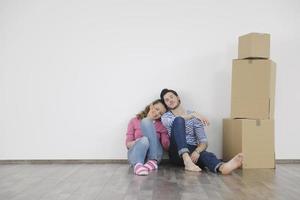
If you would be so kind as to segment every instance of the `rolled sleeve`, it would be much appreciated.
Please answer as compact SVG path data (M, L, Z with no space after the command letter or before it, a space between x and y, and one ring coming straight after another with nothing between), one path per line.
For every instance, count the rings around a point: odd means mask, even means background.
M207 144L208 142L207 137L205 132L204 127L201 121L195 118L194 119L194 128L196 135L196 139L198 144L202 143L206 143Z

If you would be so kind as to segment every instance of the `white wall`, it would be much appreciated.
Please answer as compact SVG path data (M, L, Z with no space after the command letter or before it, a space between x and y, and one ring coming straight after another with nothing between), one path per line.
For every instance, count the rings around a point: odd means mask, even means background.
M127 157L124 142L128 120L148 103L159 95L160 90L165 87L173 88L179 92L185 105L206 115L212 122L207 131L210 142L210 150L221 156L222 142L222 118L228 117L230 112L231 60L237 57L237 36L250 32L271 32L271 57L277 64L276 115L276 159L300 159L300 135L298 126L300 94L296 85L300 85L299 72L300 22L300 2L296 0L268 1L253 0L249 1L177 1L171 0L143 1L139 0L121 1L68 1L0 0L0 159L123 159Z

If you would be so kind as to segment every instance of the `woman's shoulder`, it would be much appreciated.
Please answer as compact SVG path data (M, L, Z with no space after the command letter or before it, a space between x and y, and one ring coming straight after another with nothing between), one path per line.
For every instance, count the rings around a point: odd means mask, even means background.
M154 123L158 125L162 125L161 119L156 119L158 120L154 120Z
M165 129L165 128L162 122L160 121L162 120L155 120L155 125L156 129Z
M133 124L140 123L141 120L137 117L134 117L128 122Z

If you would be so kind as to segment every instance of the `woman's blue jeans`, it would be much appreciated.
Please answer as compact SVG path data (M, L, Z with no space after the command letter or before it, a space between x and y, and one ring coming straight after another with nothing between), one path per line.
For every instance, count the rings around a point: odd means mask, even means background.
M160 162L162 158L163 154L163 149L158 139L154 124L152 120L148 118L144 118L141 122L141 129L144 136L138 139L137 140L133 147L131 147L128 151L128 159L131 165L133 165L133 166L138 163L145 163L145 161L150 160L157 160L157 162Z
M183 152L184 153L189 153L194 151L197 147L198 146L194 145L187 144L186 139L185 121L184 118L180 117L176 117L173 122L171 130L171 138L170 142L169 155L171 163L175 164L176 165L182 166L184 165L182 157ZM200 156L196 164L202 169L207 168L211 171L216 173L218 168L222 163L213 153L205 151L204 151L200 153Z

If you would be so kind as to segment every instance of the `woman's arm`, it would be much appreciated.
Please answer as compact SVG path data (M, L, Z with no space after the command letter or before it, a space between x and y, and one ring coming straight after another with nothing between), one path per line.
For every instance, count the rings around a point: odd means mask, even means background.
M126 140L125 142L127 149L131 148L134 144L135 143L134 128L134 119L130 120L130 121L128 125L126 136Z
M170 140L167 129L161 124L160 139L162 141L160 141L164 150L167 151L168 151L170 143Z

